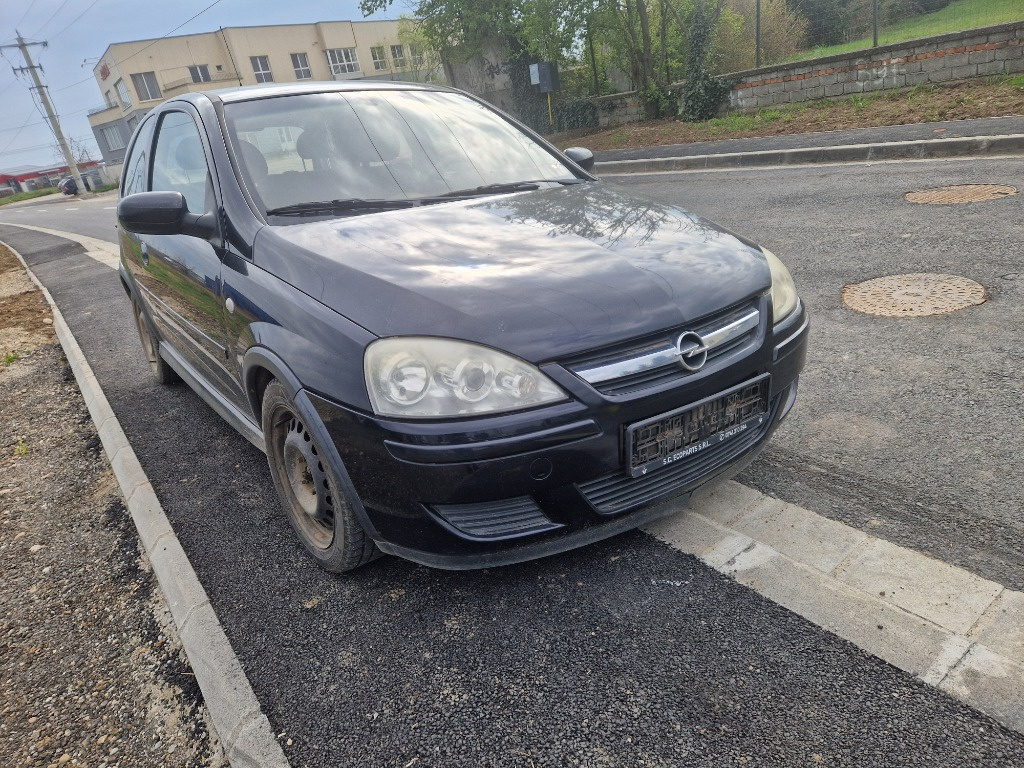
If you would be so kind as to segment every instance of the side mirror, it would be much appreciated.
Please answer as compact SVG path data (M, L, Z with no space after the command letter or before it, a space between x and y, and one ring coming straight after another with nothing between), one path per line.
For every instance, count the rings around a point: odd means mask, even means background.
M136 234L153 235L168 235L181 234L206 239L213 237L216 233L216 220L214 214L210 213L200 215L189 212L186 200L180 192L143 192L127 196L118 202L117 215L120 226L125 230Z
M592 151L582 147L571 147L564 150L564 154L571 160L584 170L590 172L593 170L595 159Z

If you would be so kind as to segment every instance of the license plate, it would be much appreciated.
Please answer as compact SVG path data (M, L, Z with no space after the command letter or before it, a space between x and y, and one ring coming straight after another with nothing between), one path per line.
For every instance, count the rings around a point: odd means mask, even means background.
M765 423L768 417L769 375L765 375L686 407L630 425L626 431L626 454L629 458L629 471L632 478L644 475L651 471L689 458Z

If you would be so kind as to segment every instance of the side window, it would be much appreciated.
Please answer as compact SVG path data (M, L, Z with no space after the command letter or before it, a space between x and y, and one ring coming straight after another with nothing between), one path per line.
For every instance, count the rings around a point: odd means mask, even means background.
M129 156L124 165L121 195L125 196L139 192L146 191L146 185L153 132L156 123L155 119L146 120L138 131Z
M168 112L162 116L154 150L151 191L178 191L184 196L190 212L203 213L213 209L212 184L199 131L191 116L182 112Z

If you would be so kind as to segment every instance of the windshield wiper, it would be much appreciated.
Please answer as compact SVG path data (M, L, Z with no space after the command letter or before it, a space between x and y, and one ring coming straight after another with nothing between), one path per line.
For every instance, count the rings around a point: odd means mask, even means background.
M540 184L549 183L556 183L562 185L571 185L585 182L585 179L572 178L574 179L542 179L488 184L476 187L444 193L422 199L428 201L449 198L470 197L491 194L500 194L524 191L532 191L538 189Z
M508 193L522 191L530 191L539 189L539 182L529 181L523 181L521 182L499 183L489 184L467 189L448 192L435 196L440 198L457 197L470 197L475 195L496 194Z
M327 201L300 203L266 210L266 215L295 216L319 215L354 211L388 210L414 207L415 201L396 199L392 200L382 199L377 200L353 198Z

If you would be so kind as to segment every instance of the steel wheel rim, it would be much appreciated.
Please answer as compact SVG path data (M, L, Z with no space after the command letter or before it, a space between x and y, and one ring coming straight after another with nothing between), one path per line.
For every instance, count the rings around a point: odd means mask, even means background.
M277 435L277 461L281 471L282 484L289 497L289 506L293 511L292 517L301 535L317 549L327 550L334 540L335 515L333 489L310 433L302 421L289 411L283 411L275 422Z

